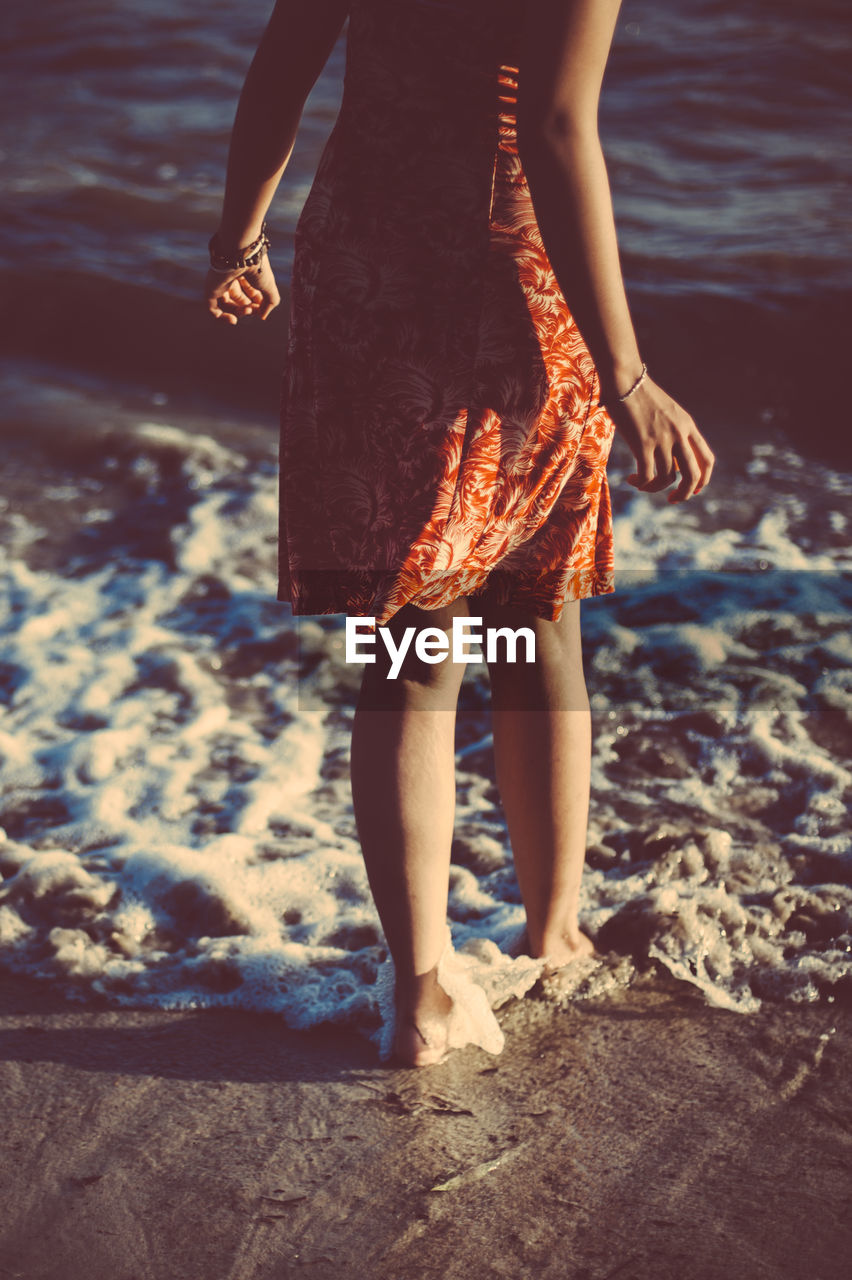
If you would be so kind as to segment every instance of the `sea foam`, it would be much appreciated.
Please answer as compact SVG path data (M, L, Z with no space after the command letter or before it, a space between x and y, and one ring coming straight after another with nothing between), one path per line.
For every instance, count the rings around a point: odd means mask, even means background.
M278 1011L295 1028L330 1021L358 1027L387 1047L389 962L358 845L349 790L347 746L360 670L344 662L343 617L294 619L275 598L276 484L272 456L260 468L213 438L150 422L122 434L121 464L152 528L128 530L95 493L90 537L63 562L33 568L30 554L42 538L37 512L17 513L0 562L4 587L0 777L4 839L0 846L0 957L7 968L48 978L81 997L95 991L117 1003L175 1008L224 1005ZM577 965L552 998L594 998L656 965L698 988L714 1004L749 1012L765 999L831 1000L852 981L852 853L848 828L852 700L843 478L780 447L755 447L748 476L702 507L671 508L638 493L619 500L616 595L582 605L586 664L595 730L588 855L581 918L601 954ZM485 669L474 665L463 689L457 758L458 804L448 911L447 980L468 993L467 1038L499 1051L493 1009L541 984L541 963L516 953L525 922L493 772ZM99 465L114 476L108 436ZM73 475L64 502L83 491Z

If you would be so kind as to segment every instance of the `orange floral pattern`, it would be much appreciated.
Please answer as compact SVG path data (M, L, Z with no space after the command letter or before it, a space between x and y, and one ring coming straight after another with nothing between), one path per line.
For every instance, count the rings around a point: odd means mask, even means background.
M593 361L572 319L544 249L517 149L517 0L356 0L351 4L342 106L297 226L286 369L281 393L279 599L290 601L295 614L348 613L387 622L406 602L433 609L466 595L515 605L543 618L558 619L565 601L613 591L612 525L606 467L615 427L602 405Z

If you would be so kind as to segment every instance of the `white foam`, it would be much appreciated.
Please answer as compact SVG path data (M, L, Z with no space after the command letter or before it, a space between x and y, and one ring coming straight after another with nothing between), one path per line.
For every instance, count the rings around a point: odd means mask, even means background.
M341 620L295 622L275 597L275 470L254 468L214 440L155 423L137 430L140 466L156 492L161 450L177 457L191 501L186 520L171 531L176 571L154 556L127 563L108 555L72 575L28 568L22 556L40 530L22 520L0 561L9 601L3 624L3 661L14 674L0 738L0 783L10 840L0 844L0 948L4 964L123 1002L178 1007L225 1004L278 1011L295 1027L337 1020L374 1032L390 971L355 832L346 762L357 675L342 662ZM724 1006L748 1011L764 998L813 999L849 978L849 891L827 904L823 884L847 879L852 854L846 822L852 780L847 758L831 752L826 725L852 722L851 648L838 570L848 559L832 540L838 523L799 494L810 476L789 453L761 449L751 483L789 473L797 477L797 497L780 488L772 512L758 493L750 509L683 512L635 494L616 520L623 594L583 606L595 739L589 863L583 885L583 924L613 948L613 957L583 964L560 990L580 999L630 981L636 966L654 961ZM458 829L472 832L452 876L446 978L459 992L459 1036L498 1052L492 1009L527 992L540 978L541 963L512 953L523 919L487 758L491 734L484 710L458 755ZM841 495L842 482L824 470L810 477L814 491ZM789 884L798 895L783 919L771 903Z

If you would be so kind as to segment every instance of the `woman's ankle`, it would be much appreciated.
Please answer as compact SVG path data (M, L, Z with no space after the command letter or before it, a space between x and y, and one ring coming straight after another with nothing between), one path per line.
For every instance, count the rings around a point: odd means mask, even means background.
M527 936L530 946L529 954L534 958L554 958L558 963L567 962L571 959L590 954L593 949L593 945L587 935L580 929L578 921L572 920L559 926L548 926L537 931L528 928Z
M397 975L394 994L394 1002L398 1014L420 1014L441 1016L449 1012L452 1005L450 998L437 981L437 965L425 974L415 975L409 974Z

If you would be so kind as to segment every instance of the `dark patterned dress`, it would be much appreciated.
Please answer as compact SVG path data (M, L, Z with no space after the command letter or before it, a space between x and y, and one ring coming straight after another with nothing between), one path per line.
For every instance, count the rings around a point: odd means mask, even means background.
M464 595L508 603L547 619L558 619L565 601L612 591L612 520L605 469L615 427L599 400L599 379L557 283L543 246L516 146L518 28L524 0L352 0L342 106L297 226L287 361L282 394L280 472L279 600L290 601L295 614L349 613L388 621L406 602L433 609Z

